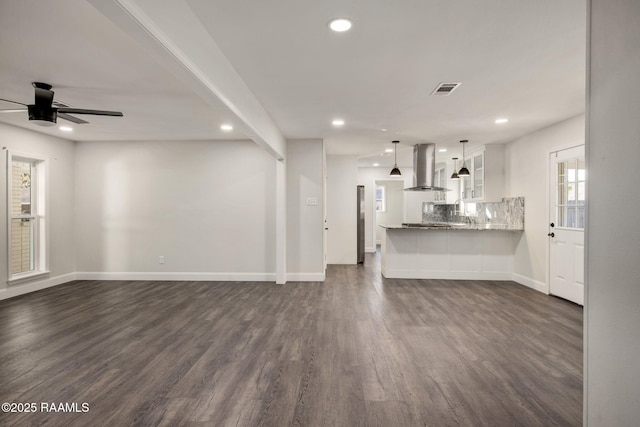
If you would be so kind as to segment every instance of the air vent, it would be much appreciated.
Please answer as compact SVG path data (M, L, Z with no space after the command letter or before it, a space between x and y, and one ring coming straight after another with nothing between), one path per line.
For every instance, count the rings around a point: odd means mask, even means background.
M442 83L438 84L438 85L431 94L431 96L446 96L450 95L453 91L461 85L461 83L457 82L459 83Z

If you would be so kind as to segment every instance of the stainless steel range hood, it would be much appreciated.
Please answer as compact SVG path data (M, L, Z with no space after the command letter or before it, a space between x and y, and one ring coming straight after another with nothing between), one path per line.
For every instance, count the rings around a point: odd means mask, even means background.
M413 186L404 190L407 191L450 191L449 189L441 187L434 187L435 165L435 144L431 143L415 144L413 155Z

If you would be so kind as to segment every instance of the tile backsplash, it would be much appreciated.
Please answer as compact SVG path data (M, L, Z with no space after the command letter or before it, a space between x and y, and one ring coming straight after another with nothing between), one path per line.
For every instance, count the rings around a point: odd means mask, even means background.
M511 229L524 229L524 197L515 197L511 198L503 198L501 202L471 203L462 202L462 206L457 204L435 204L431 202L427 202L423 203L422 222L448 222L459 223L504 225Z

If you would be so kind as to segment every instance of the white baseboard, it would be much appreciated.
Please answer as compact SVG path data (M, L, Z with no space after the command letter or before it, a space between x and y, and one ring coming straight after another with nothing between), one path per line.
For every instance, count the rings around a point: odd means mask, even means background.
M275 282L276 278L275 273L235 273L231 272L225 273L204 272L200 273L196 272L77 272L76 275L77 280L142 280L165 281L258 281Z
M520 284L548 295L549 291L547 284L525 276L513 272L512 276L512 280Z
M389 270L383 267L382 272L386 278L417 279L434 279L457 280L489 280L512 281L530 288L545 294L549 294L547 284L519 274L508 272L462 272L440 271L424 271L402 270Z
M376 247L365 247L365 252L368 253L375 253L376 251Z
M456 280L488 280L509 281L513 280L511 272L487 272L471 271L467 272L463 271L448 271L394 270L384 268L382 272L386 278L415 279L433 279Z
M325 273L287 273L286 277L288 282L321 282L325 280Z
M21 284L11 285L4 289L0 290L0 300L10 298L55 286L76 280L76 273L69 273L61 275L27 282L22 282Z
M44 289L77 280L139 280L170 281L246 281L275 282L275 273L203 273L181 272L74 272L58 276L16 284L0 290L0 300L6 299ZM325 280L325 273L287 273L287 281L310 282L321 282Z

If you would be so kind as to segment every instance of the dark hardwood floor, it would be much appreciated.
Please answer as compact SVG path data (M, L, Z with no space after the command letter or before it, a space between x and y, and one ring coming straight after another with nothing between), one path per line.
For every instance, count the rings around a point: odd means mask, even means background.
M140 425L267 426L579 426L582 421L582 307L508 282L382 279L376 255L369 254L364 266L330 266L325 283L289 283L283 286L267 283L225 282L125 282L78 281L0 302L0 402L37 403L38 413L0 413L0 425L111 426ZM53 403L88 403L88 412L41 413L40 402Z

